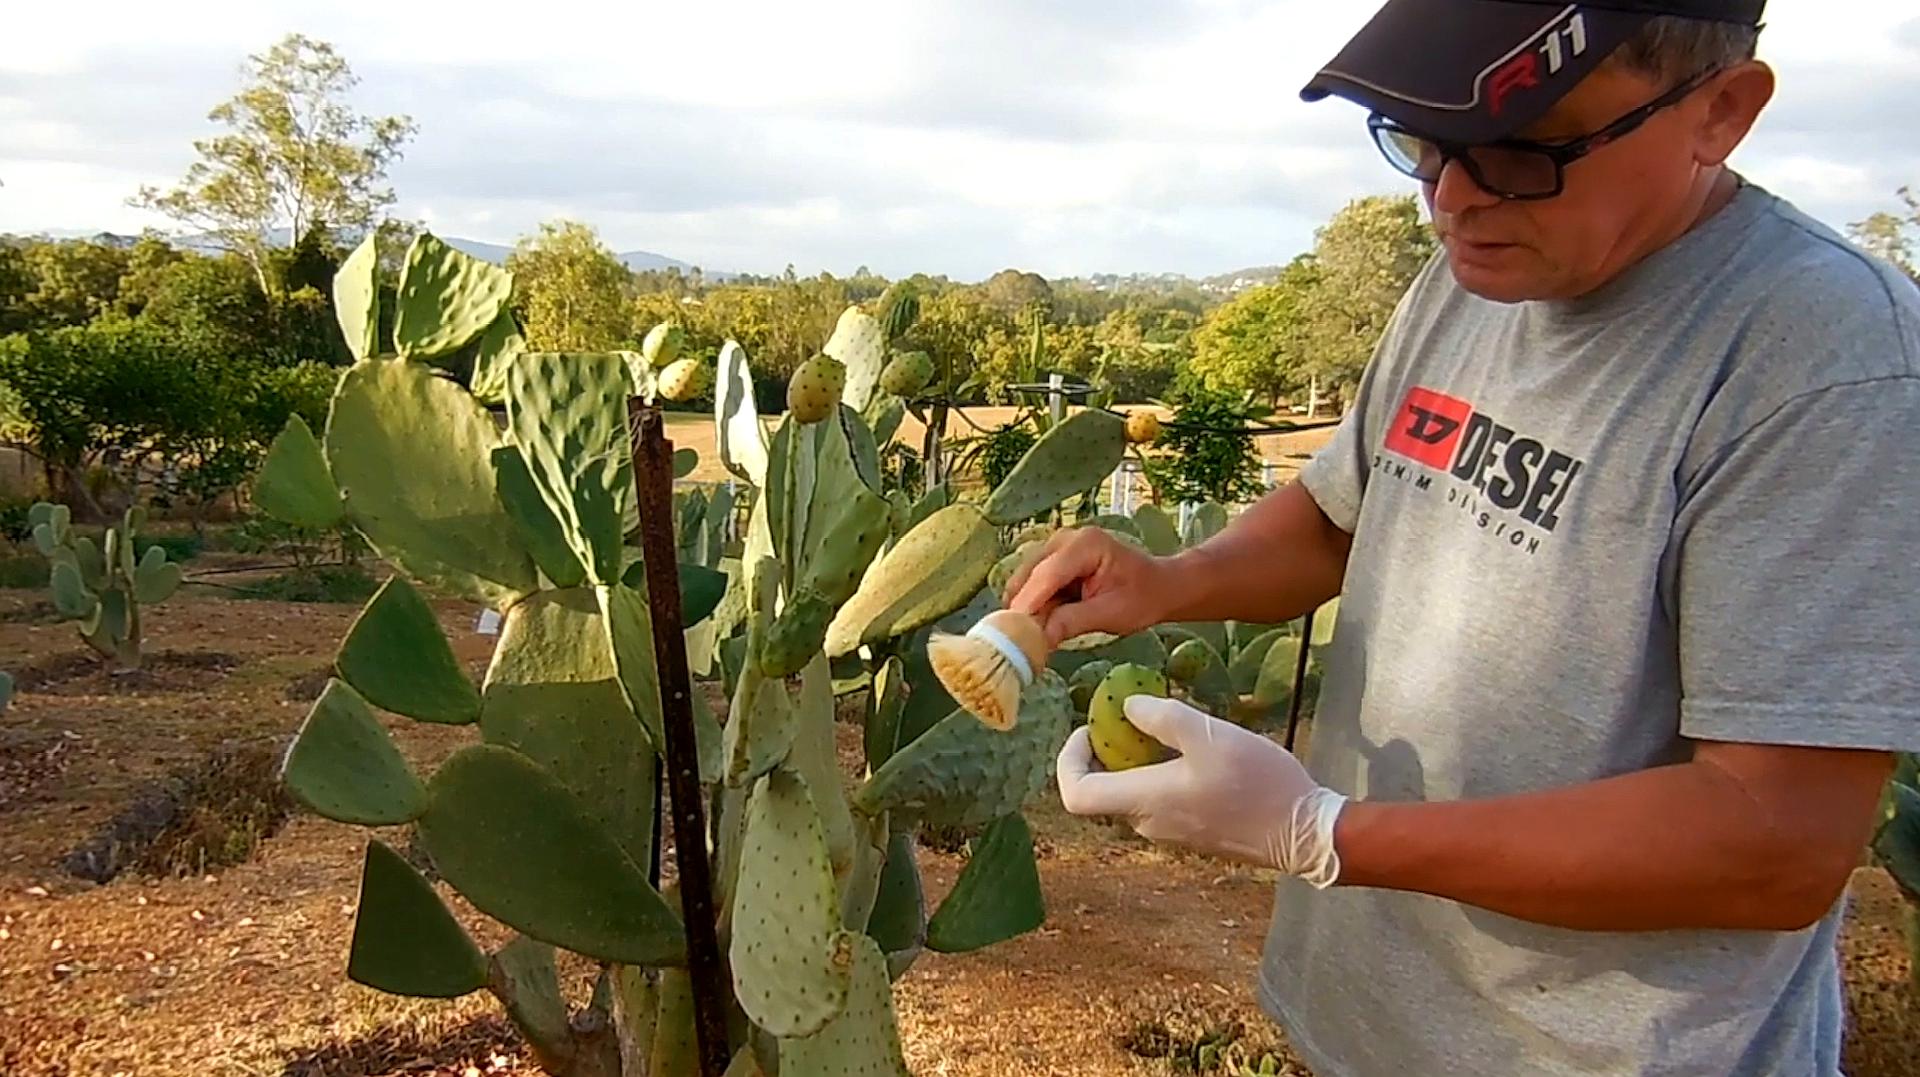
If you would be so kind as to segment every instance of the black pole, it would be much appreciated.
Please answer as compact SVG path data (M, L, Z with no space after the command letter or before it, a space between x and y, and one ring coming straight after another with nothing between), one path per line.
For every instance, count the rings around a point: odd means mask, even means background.
M1305 678L1313 629L1314 610L1309 610L1304 617L1300 644L1298 649L1287 724L1284 739L1284 747L1289 751L1293 751L1296 732L1301 709Z
M721 965L691 701L675 543L672 500L673 446L665 437L662 413L637 397L628 399L629 429L640 523L642 550L660 686L680 899L688 939L688 959L702 1077L722 1077L730 1061L727 1027L727 981Z

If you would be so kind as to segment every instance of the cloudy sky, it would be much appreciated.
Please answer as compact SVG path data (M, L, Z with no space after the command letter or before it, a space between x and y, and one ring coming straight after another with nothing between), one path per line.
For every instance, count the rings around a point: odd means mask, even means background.
M1297 88L1376 7L1372 0L909 0L902 2L492 2L189 0L185 3L13 3L0 44L0 232L164 226L125 201L142 184L175 181L192 158L191 140L214 132L204 114L238 87L242 60L292 30L334 43L361 77L354 104L367 112L411 114L421 130L391 174L400 213L447 235L505 243L561 215L591 223L616 250L647 249L715 269L846 273L863 264L890 276L925 270L973 281L1009 265L1049 275L1174 271L1200 275L1286 260L1311 244L1312 229L1352 196L1414 189L1387 169L1365 138L1360 110L1343 102L1300 103ZM1750 175L1838 228L1893 203L1901 183L1920 184L1913 101L1920 96L1920 16L1910 0L1774 0L1764 50L1781 74L1780 96L1736 161Z

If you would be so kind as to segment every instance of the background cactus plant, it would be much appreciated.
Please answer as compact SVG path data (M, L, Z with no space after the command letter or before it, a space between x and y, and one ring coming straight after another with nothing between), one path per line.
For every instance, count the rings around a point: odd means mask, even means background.
M411 825L440 875L474 908L512 930L506 946L483 952L406 858L370 838L347 974L380 990L436 998L491 991L554 1074L696 1073L698 980L678 884L664 877L660 767L666 746L655 633L685 632L690 675L710 678L729 701L723 725L694 693L694 730L726 987L726 1056L769 1075L906 1073L888 987L926 948L964 952L1034 930L1046 916L1023 804L1043 787L1074 714L1063 674L1047 670L1026 689L1013 730L992 732L946 698L923 658L928 631L963 627L994 604L985 577L1002 554L1007 510L1034 513L1095 481L1124 448L1121 422L1065 423L1042 449L1059 459L1011 477L983 503L884 491L878 454L904 407L882 380L887 345L913 317L909 299L889 304L884 320L851 307L820 354L846 373L809 387L818 399L768 432L755 414L744 352L728 341L717 365L715 418L723 464L749 484L746 531L734 538L732 495L685 492L674 502L684 624L652 624L624 403L656 392L656 379L634 375L671 359L673 336L661 329L643 356L490 350L485 369L441 361L502 334L501 280L423 236L401 282L409 351L382 349L377 301L349 276L371 271L360 253L342 267L342 325L363 347L339 383L322 433L291 422L262 465L262 504L306 523L351 526L397 568L339 645L333 679L312 707L282 764L286 788L314 813L355 826ZM485 674L475 684L454 660L428 595L456 596L498 610L504 625ZM922 824L982 827L973 855L949 897L929 910L913 854ZM378 712L471 728L475 741L419 774L387 735ZM865 690L862 772L843 774L835 752L835 695ZM564 999L554 969L559 950L581 954L602 969L591 998Z
M63 619L77 621L82 639L93 649L129 671L140 667L142 654L142 607L162 603L177 590L183 578L180 566L170 561L161 546L151 546L137 559L135 550L145 511L138 507L128 509L119 525L106 528L99 543L73 529L68 507L40 501L28 511L35 546L50 563L50 586L55 607Z

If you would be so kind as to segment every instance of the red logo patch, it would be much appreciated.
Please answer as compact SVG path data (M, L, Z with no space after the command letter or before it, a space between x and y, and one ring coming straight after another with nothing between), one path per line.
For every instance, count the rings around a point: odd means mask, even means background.
M1439 470L1446 470L1451 464L1463 426L1472 413L1472 406L1466 401L1417 387L1409 390L1393 426L1384 439L1385 449Z
M1495 117L1500 116L1505 99L1515 91L1539 86L1538 55L1532 52L1526 52L1515 57L1503 66L1492 76L1489 88L1489 113Z

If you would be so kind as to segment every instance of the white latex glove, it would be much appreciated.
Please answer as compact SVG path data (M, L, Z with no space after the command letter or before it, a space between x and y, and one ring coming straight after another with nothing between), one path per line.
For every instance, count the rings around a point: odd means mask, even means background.
M1173 699L1135 694L1123 704L1126 716L1137 728L1181 754L1167 762L1107 773L1093 755L1086 725L1076 728L1057 757L1057 777L1063 805L1071 814L1124 817L1142 837L1237 861L1274 868L1324 889L1336 880L1341 866L1333 843L1334 823L1347 798L1316 783L1295 756L1274 741Z

